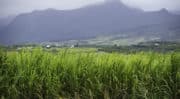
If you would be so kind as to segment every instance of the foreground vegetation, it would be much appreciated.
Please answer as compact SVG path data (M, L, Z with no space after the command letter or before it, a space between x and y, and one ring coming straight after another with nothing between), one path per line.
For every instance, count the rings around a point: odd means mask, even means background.
M33 98L48 99L58 98L63 99L63 98L72 99L114 99L180 99L180 52L171 52L164 54L157 53L153 52L141 52L130 54L110 53L106 53L98 52L95 50L82 50L78 51L77 49L73 50L63 49L53 53L40 48L36 48L31 50L25 49L18 51L0 51L0 94L1 98L26 99L35 99Z

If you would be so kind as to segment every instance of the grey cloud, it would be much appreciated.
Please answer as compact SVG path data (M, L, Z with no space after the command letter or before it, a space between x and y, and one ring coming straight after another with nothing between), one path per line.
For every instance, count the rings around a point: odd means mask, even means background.
M72 9L81 7L89 4L93 4L98 2L109 1L118 1L116 0L0 0L0 17L3 16L11 15L12 14L16 14L33 11L34 10L40 10L50 8L61 9ZM123 3L129 6L143 9L144 10L158 10L162 8L165 8L169 10L180 10L180 0L122 0Z
M180 10L180 0L122 0L124 3L132 7L134 7L141 8L141 9L149 11L149 10L153 11L151 10L158 10L164 8L168 9L169 10Z

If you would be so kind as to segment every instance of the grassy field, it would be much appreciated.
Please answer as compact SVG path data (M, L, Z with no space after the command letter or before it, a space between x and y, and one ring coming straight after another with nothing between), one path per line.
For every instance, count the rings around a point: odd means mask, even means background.
M27 49L23 49L19 51L0 51L0 94L1 98L18 99L85 99L180 99L180 53L178 52L161 53L151 52L139 52L131 54L115 53L109 53L99 52L94 49L61 49L55 52L48 51L41 48L36 48L32 50Z

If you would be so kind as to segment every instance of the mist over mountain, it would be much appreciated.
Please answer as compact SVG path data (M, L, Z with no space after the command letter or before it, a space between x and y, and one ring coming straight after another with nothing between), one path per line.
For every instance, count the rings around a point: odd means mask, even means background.
M173 11L172 13L179 15L180 15L180 11Z
M148 37L146 38L153 36L158 37L162 40L178 40L180 37L180 15L170 14L165 8L159 11L149 12L145 12L139 9L131 8L125 5L117 0L107 0L107 2L100 4L90 5L82 8L71 10L61 10L49 9L41 11L34 11L31 13L22 14L17 16L12 22L2 29L0 31L0 44L15 44L27 42L35 42L54 41L58 41L78 39L84 39L95 38L96 36L113 35L118 35L125 34L130 37L135 37L139 36Z
M0 18L0 30L4 28L9 24L12 22L15 17L16 16L7 16L9 17L4 17Z

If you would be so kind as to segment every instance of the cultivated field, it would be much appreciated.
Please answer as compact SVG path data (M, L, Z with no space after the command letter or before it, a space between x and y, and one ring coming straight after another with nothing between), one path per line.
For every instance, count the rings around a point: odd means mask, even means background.
M155 52L139 52L130 54L116 53L111 53L99 52L94 49L60 49L55 52L48 51L44 49L40 48L36 48L31 50L27 49L23 49L16 51L0 51L0 94L1 98L20 99L54 99L52 98L59 99L180 99L180 53L178 52L159 53Z

